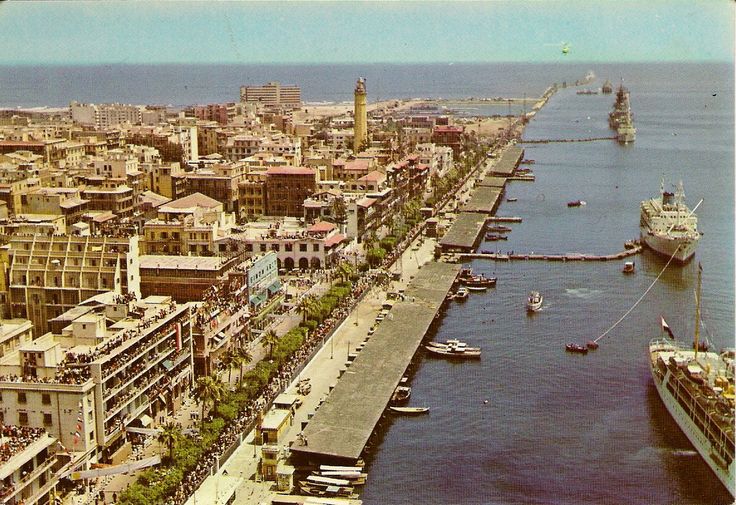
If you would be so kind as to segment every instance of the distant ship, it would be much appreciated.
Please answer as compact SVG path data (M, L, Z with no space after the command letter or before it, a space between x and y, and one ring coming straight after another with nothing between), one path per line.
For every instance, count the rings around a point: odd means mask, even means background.
M655 339L650 342L649 349L651 373L659 396L670 414L704 460L732 495L735 496L734 468L734 366L736 353L733 349L725 350L720 353L706 351L698 340L699 328L699 306L701 273L699 269L696 311L695 342L690 345L667 339ZM672 336L672 332L661 318L662 328Z
M613 92L613 88L612 84L610 80L606 80L601 89L602 94L610 94Z
M694 254L702 234L697 229L697 217L694 213L702 200L691 211L684 202L685 197L682 182L679 183L675 194L664 190L664 180L661 182L660 197L646 200L641 203L640 227L640 234L641 242L656 252L667 257L672 257L677 261L683 263L689 260Z

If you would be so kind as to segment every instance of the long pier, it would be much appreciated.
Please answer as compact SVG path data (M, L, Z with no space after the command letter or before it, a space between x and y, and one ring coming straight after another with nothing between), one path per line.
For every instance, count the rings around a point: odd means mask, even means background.
M394 304L389 317L379 325L374 335L367 340L364 347L309 422L303 432L303 442L291 446L291 453L302 462L352 464L359 458L367 442L432 322L439 312L460 270L460 266L439 262L431 262L422 267L405 291L405 300Z
M535 144L558 143L583 142L588 142L604 140L617 140L617 137L590 137L592 138L574 139L541 139L521 140L520 143L525 144Z
M471 259L485 259L499 261L524 260L549 261L559 261L563 262L572 261L611 261L620 260L638 254L642 251L642 245L636 246L614 254L604 255L587 254L579 253L555 254L519 253L510 254L508 253L494 253L490 252L468 253L460 253L455 256L460 260Z

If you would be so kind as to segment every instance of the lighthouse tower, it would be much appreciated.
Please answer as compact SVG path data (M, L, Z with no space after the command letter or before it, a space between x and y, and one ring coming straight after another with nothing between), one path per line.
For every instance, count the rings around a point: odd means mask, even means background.
M353 152L357 154L368 139L367 130L367 121L366 98L365 80L360 77L357 81L354 94L354 135Z

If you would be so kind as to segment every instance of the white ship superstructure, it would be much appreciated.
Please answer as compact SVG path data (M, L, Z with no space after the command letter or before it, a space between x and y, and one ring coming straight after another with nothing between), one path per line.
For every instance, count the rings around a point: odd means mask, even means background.
M659 395L670 414L704 460L730 492L734 496L734 411L734 350L721 353L697 351L673 340L653 340L649 346L651 373Z
M684 202L685 197L682 182L679 183L676 193L664 191L664 180L661 185L660 197L646 200L641 203L640 227L640 235L642 243L658 253L668 257L673 257L677 261L683 263L689 260L694 254L702 234L697 229L697 217L694 212L697 206L691 211Z

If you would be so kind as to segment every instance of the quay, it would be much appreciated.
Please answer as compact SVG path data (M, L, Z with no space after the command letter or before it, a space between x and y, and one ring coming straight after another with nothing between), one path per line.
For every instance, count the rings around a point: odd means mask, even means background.
M437 315L459 272L459 266L438 262L430 262L424 266L406 288L403 301L396 302L391 311L391 316L382 322L330 393L303 430L302 442L296 441L290 449L296 462L352 464L360 457L381 416L431 324Z
M573 139L541 139L523 140L522 143L527 144L535 144L558 143L583 142L588 142L604 140L617 140L617 137L591 137L593 138Z
M490 175L494 176L505 177L511 176L518 167L524 155L524 149L515 146L511 146L504 151L501 157L490 169Z
M464 212L468 212L492 214L496 211L500 202L500 198L504 191L503 188L484 186L479 186L475 188L469 201L460 208Z
M476 186L481 187L486 187L499 188L503 189L505 186L507 178L503 177L493 176L490 175L485 177L478 182L477 182Z
M487 217L479 213L473 212L463 212L458 214L449 230L439 241L439 246L443 253L450 252L469 252L475 249L479 244L481 234L487 221Z
M517 253L513 254L503 253L482 252L478 253L460 253L456 256L460 261L468 259L486 259L499 261L524 260L561 261L614 261L629 257L640 253L643 250L641 244L636 246L614 254L604 255L585 254L579 253L555 254L533 254Z

